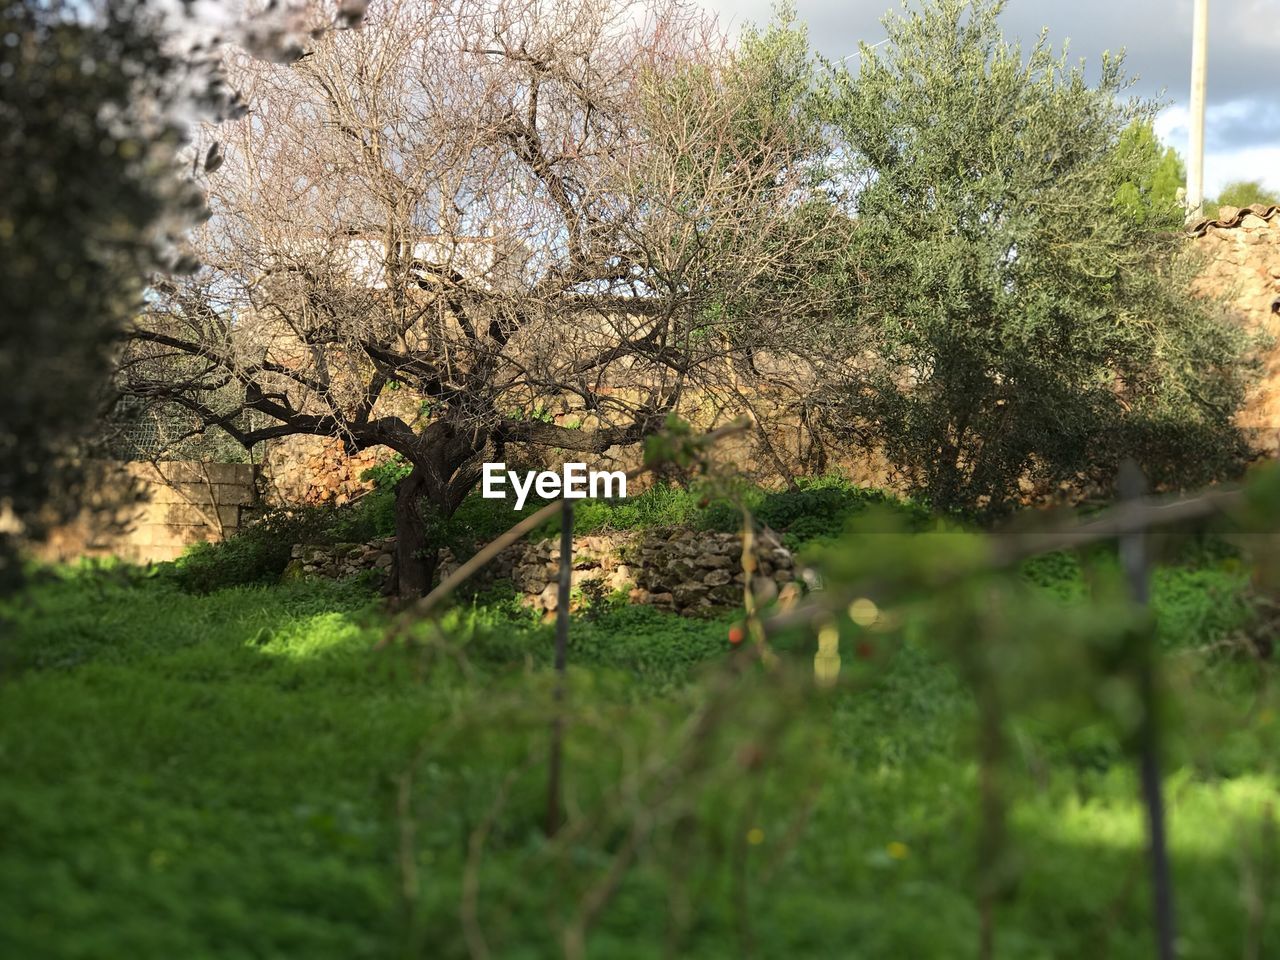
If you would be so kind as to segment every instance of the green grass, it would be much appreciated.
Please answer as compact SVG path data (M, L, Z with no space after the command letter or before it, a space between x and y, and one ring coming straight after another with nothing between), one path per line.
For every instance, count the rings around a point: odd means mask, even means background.
M644 608L605 609L573 624L565 767L566 833L554 844L543 839L548 731L552 715L551 631L496 595L447 615L442 633L416 624L411 642L377 647L388 618L357 586L309 583L186 594L169 581L123 570L52 575L3 607L10 623L0 653L0 956L20 958L465 958L481 948L503 959L561 956L583 905L608 892L584 939L589 957L973 957L978 931L973 702L926 636L912 636L877 672L829 694L812 689L809 643L783 642L781 670L733 669L725 620L685 621ZM1154 597L1176 710L1170 725L1168 790L1182 957L1238 957L1260 936L1260 958L1280 947L1280 851L1276 837L1278 706L1255 666L1191 650L1245 622L1241 572L1223 557L1160 570ZM1138 793L1125 752L1103 726L1082 722L1067 732L1014 718L1007 769L1010 885L996 913L1001 958L1152 956ZM1070 557L1031 564L1025 576L1074 605L1083 593L1080 569Z

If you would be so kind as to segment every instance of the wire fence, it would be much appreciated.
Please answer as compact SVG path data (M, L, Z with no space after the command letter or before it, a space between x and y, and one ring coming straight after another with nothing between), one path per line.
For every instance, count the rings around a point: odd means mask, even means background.
M206 462L245 463L253 461L252 453L219 427L206 427L197 416L177 405L130 402L127 398L119 402L105 422L101 440L101 451L104 456L120 460L188 460Z

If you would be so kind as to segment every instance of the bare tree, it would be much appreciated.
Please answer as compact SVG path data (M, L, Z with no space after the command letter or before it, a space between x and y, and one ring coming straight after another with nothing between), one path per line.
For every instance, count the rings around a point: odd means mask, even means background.
M410 596L426 590L435 568L430 519L450 515L479 480L481 464L519 443L588 455L640 440L693 393L733 407L747 380L812 366L814 320L827 306L804 266L821 253L829 207L815 188L822 166L795 97L779 99L779 58L731 49L711 21L672 2L465 0L435 4L391 0L371 7L362 30L322 34L294 65L239 60L232 71L251 111L219 148L225 159L208 185L213 216L197 241L204 269L188 280L163 282L137 324L121 366L122 388L133 396L180 405L247 445L295 433L341 437L350 451L385 444L413 464L397 500L399 588ZM551 405L579 414L577 428L551 423L538 412Z

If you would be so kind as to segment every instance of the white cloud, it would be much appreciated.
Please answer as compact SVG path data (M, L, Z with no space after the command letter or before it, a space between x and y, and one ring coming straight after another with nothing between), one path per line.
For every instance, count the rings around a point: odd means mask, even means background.
M1217 0L1210 4L1206 172L1206 192L1212 195L1231 179L1259 179L1280 190L1280 4L1280 0ZM1072 0L1011 0L1001 21L1007 34L1029 43L1044 25L1055 45L1070 37L1070 52L1096 65L1103 49L1127 49L1126 66L1141 78L1136 91L1149 97L1162 93L1169 105L1160 115L1156 129L1163 140L1186 154L1192 0ZM798 18L809 25L811 43L825 55L839 59L856 51L859 39L874 43L885 35L879 21L886 11L900 8L897 0L796 0ZM703 6L717 13L735 35L745 22L767 23L773 6L771 0L701 0Z
M1280 189L1280 143L1239 146L1215 145L1209 136L1205 154L1205 194L1211 197L1217 194L1227 182L1242 180L1259 180L1274 189ZM1185 158L1187 154L1189 131L1189 109L1181 105L1174 105L1161 112L1154 123L1156 133L1163 141L1177 149ZM1206 109L1206 127L1211 129L1215 124L1224 125L1248 116L1250 105L1244 101L1235 101Z

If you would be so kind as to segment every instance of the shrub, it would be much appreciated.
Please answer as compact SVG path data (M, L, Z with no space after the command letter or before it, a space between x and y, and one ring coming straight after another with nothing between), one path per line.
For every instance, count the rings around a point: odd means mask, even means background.
M273 582L279 579L290 560L293 544L340 542L339 533L353 532L341 522L337 511L326 506L270 510L236 534L221 542L195 544L174 564L173 575L178 584L188 592L203 593L234 586Z
M360 522L370 531L367 537L355 537L351 539L370 539L390 536L395 533L395 510L396 488L400 481L410 473L412 468L401 455L395 454L392 458L363 472L360 479L374 484L374 488L354 503L350 513L353 525Z

